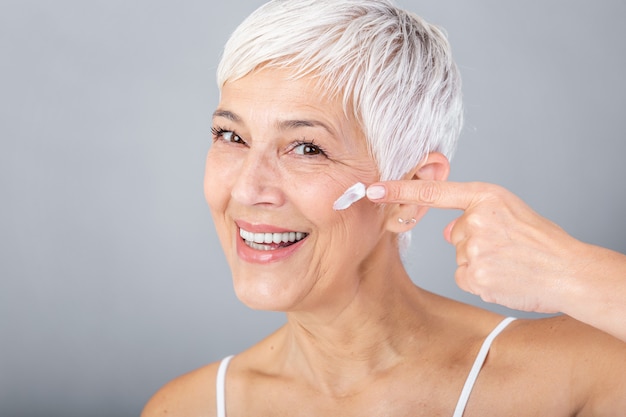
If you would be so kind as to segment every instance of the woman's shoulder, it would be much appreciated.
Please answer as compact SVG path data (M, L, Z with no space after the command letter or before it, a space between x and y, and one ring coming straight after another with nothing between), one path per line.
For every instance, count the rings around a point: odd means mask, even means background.
M520 319L515 321L490 352L494 371L498 377L502 378L514 371L528 391L534 391L539 397L550 391L550 386L560 386L560 395L567 395L569 402L579 408L579 415L601 415L614 416L616 410L626 410L626 343L590 326L564 315L535 319ZM536 389L532 390L528 389L530 382Z
M158 416L179 417L212 417L216 415L216 377L220 363L219 361L204 366L173 379L158 390L151 398L145 406L140 417L154 417Z
M497 344L505 344L508 351L516 351L520 349L545 349L553 348L560 352L570 352L574 354L602 350L618 350L626 349L626 343L600 330L565 315L551 315L538 318L518 318L509 324L503 332L497 338ZM507 317L480 307L430 293L429 306L448 328L452 329L454 335L464 334L460 329L464 329L466 334L482 337Z
M513 324L507 338L503 340L509 350L515 351L522 350L530 352L541 351L547 355L552 352L557 354L565 359L569 356L579 358L604 352L610 356L613 353L624 353L626 349L626 343L600 330L565 315L558 315L543 318L519 319Z
M167 383L154 394L144 408L141 417L155 417L160 416L177 417L181 416L188 417L213 417L217 415L216 396L216 384L219 367L223 360L221 360L204 366L180 376ZM239 391L241 385L258 374L258 364L267 361L267 352L272 352L277 335L280 339L280 329L251 347L237 353L228 367L228 380L229 390Z
M538 318L519 318L510 323L494 340L478 381L479 389L472 394L476 403L493 404L494 393L505 395L523 391L524 397L517 399L510 397L510 403L522 408L534 403L539 410L558 404L568 404L578 410L576 415L598 415L617 416L616 410L626 410L626 343L593 327L565 315L557 315ZM477 307L453 301L438 299L437 304L443 305L444 317L450 344L473 346L482 343L486 336L505 317Z
M586 358L594 358L594 362L599 362L596 358L615 358L621 367L626 360L626 343L598 329L565 315L553 315L539 318L519 318L509 323L494 341L490 355L500 353L509 355L511 361L522 361L531 358L534 363L542 361L568 363L578 368L586 367L590 361ZM447 300L442 303L451 303L451 305L445 305L447 313L445 319L446 325L456 335L465 333L470 337L482 338L507 317L475 306L452 300Z

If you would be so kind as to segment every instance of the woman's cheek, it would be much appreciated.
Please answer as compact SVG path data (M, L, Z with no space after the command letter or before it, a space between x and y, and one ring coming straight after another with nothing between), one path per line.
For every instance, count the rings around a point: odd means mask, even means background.
M216 209L225 198L225 193L229 193L234 176L234 172L235 164L226 162L230 159L226 157L219 152L212 148L207 155L205 171L204 184L205 199L212 209Z
M326 169L318 169L307 171L300 171L290 173L287 183L290 197L289 199L299 207L301 211L322 221L334 217L338 214L332 207L334 202L348 187L352 185L351 181L354 181L349 174L340 174L326 167Z

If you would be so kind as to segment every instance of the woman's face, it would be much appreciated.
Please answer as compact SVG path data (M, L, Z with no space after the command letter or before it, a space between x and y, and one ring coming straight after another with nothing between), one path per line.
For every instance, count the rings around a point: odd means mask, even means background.
M228 82L222 89L221 99L213 118L213 144L207 155L205 179L205 193L219 236L232 271L235 289L239 298L252 308L287 311L306 307L309 302L323 303L356 290L361 274L380 242L384 224L383 211L364 198L343 212L332 210L333 202L350 186L359 181L367 184L378 180L376 164L370 156L363 135L352 118L346 116L339 100L329 101L310 79L289 80L283 70L263 69L236 81Z

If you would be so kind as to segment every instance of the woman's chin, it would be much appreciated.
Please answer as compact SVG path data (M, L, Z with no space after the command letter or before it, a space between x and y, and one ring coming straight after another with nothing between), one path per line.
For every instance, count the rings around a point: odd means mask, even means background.
M239 283L235 283L235 292L237 297L243 304L252 309L266 311L276 311L285 312L291 310L299 302L298 297L290 295L288 290L283 287L276 287L269 285L259 285L257 281L256 285Z

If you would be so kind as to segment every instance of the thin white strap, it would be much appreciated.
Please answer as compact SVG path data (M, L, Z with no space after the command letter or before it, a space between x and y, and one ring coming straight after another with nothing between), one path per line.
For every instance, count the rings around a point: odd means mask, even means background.
M508 317L499 323L485 339L479 351L474 363L466 380L456 407L454 412L453 417L462 417L471 393L479 373L484 363L493 341L515 318L513 317Z
M216 395L217 413L217 417L226 417L225 398L225 384L226 372L230 361L234 355L232 355L223 359L220 364L218 370L216 380Z

